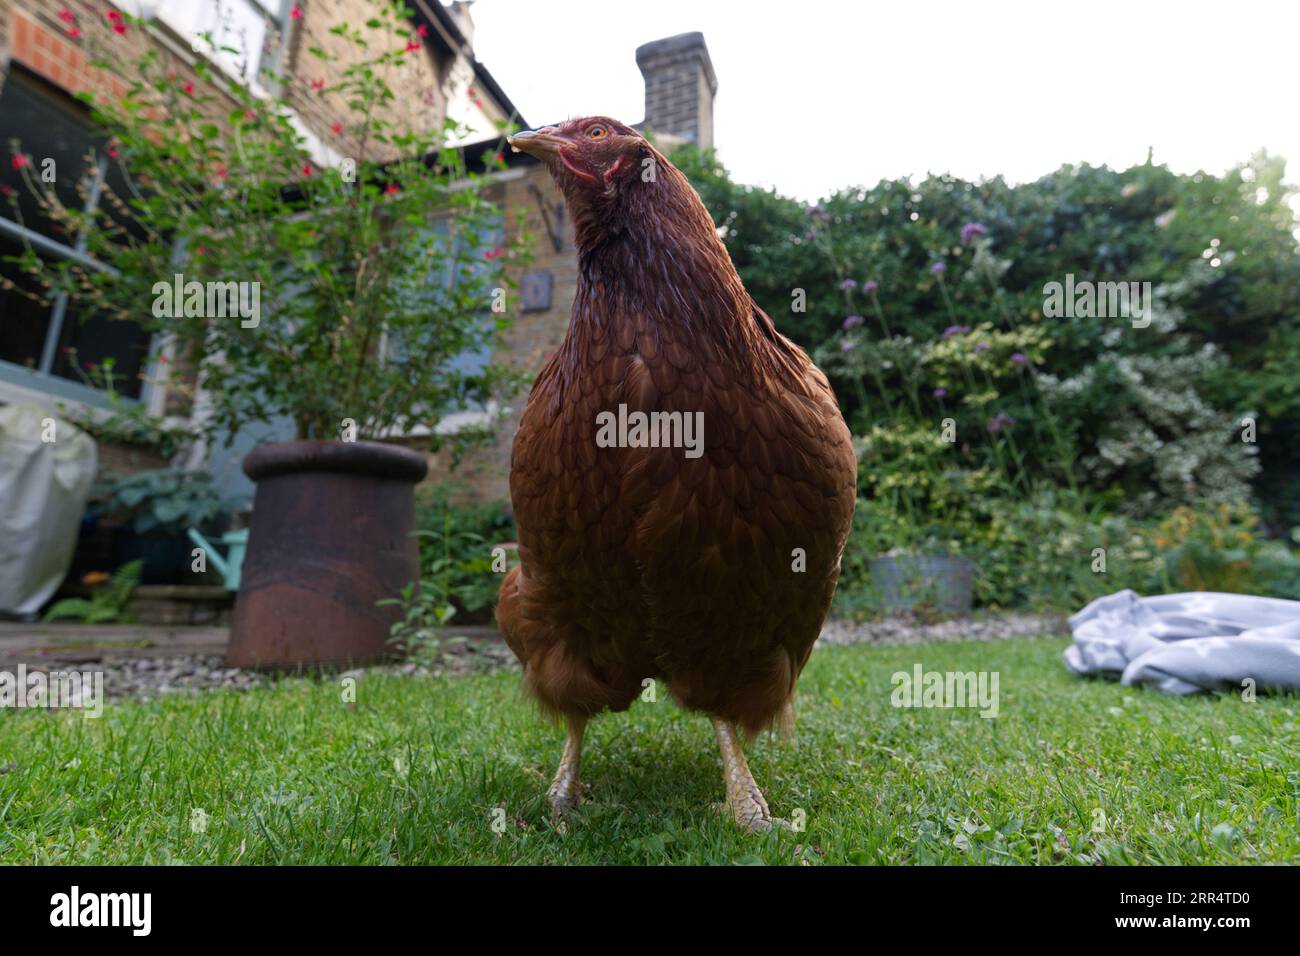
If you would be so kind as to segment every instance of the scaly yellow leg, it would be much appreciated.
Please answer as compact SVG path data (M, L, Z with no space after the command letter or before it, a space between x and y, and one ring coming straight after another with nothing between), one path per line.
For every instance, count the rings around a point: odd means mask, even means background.
M732 815L739 826L750 831L770 831L774 824L780 825L783 821L773 820L765 799L750 771L734 723L714 717L712 721L721 751L726 791L725 807Z
M552 812L552 820L557 823L561 821L564 815L581 803L583 798L582 785L579 779L582 741L587 721L586 717L569 717L567 736L561 760L553 781L548 791L548 798Z

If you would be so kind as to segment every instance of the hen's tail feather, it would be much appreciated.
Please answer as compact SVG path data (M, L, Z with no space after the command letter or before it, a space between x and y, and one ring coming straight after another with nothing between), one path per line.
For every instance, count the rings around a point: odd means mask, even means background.
M527 664L527 656L525 646L517 631L519 608L519 581L522 571L522 567L517 565L509 570L502 582L495 616L498 626L511 650L522 664Z
M782 707L778 717L778 731L781 742L785 745L792 747L797 747L796 716L794 704L794 691L792 690Z

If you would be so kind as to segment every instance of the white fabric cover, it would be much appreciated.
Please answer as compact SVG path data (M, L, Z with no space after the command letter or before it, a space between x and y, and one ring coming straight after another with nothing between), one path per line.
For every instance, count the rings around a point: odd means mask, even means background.
M0 611L26 616L37 612L59 587L71 563L86 502L96 474L97 452L92 437L32 402L0 406ZM54 442L42 441L47 419L54 419Z
M1246 689L1248 679L1257 690L1300 690L1300 601L1215 592L1191 592L1145 597L1127 589L1093 601L1069 619L1075 642L1064 652L1065 666L1078 675L1119 676L1124 685L1144 683L1170 693L1185 694L1214 689Z

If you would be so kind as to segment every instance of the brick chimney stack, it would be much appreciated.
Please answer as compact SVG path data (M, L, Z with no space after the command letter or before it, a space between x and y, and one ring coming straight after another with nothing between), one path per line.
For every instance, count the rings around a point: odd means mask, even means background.
M472 0L456 0L449 5L450 12L468 45L472 46L475 26L471 12Z
M636 49L636 61L645 82L645 118L642 125L654 133L673 137L706 149L713 145L713 103L717 88L717 81L702 32L692 32L650 42Z

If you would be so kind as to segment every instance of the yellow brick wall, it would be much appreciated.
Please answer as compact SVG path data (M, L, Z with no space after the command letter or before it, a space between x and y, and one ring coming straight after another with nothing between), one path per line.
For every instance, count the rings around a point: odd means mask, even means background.
M559 347L567 329L577 283L577 262L572 239L572 226L566 217L560 224L561 247L558 251L551 243L539 204L529 185L539 188L543 204L551 210L553 227L555 206L562 205L561 197L546 169L538 163L522 167L523 176L499 184L488 194L502 206L506 218L508 239L517 236L521 228L532 236L532 260L525 269L530 272L548 270L554 275L550 310L523 313L517 290L512 290L507 305L513 324L504 337L504 344L493 360L535 375L543 368L547 356ZM527 396L525 391L510 402L511 414L502 421L492 445L471 450L453 470L448 452L429 454L430 471L426 483L450 482L453 501L509 501L508 475L511 446ZM524 269L519 269L513 273L516 281Z

